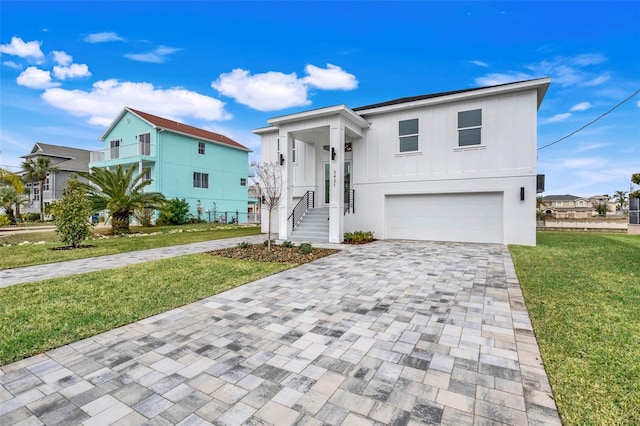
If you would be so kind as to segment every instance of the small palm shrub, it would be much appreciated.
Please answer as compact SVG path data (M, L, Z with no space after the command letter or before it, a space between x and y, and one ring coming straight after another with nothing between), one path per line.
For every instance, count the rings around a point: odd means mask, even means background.
M299 248L300 253L305 254L311 254L313 251L312 245L309 243L302 243Z
M239 242L238 247L244 249L248 249L250 247L250 243L245 241L244 241L240 243Z
M273 239L269 240L265 240L263 243L264 248L265 247L269 247L270 243L271 245L275 244L275 240Z
M290 241L285 241L282 243L282 247L289 248L293 248L295 244Z

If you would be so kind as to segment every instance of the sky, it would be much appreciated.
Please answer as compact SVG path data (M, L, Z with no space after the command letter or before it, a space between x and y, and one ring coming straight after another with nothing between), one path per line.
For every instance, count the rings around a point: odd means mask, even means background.
M0 1L0 6L0 167L15 171L36 142L95 150L104 149L100 136L125 106L223 134L252 149L249 161L260 161L260 139L251 130L267 126L267 119L310 109L342 104L352 108L403 97L485 86L549 76L552 83L538 112L538 173L546 174L546 195L567 194L582 196L629 191L630 174L640 171L640 94L630 97L640 89L640 1L438 2L434 1L390 2L356 1L295 2L139 1ZM542 149L611 111L569 138Z

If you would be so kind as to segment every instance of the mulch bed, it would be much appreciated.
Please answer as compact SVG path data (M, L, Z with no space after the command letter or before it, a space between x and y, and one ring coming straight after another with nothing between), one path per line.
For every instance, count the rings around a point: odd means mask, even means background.
M312 253L306 254L300 253L298 245L292 248L283 247L273 244L270 253L263 244L255 244L245 248L237 247L221 249L207 252L212 255L236 259L240 259L267 262L275 262L301 264L310 262L339 252L340 250L336 249L316 248L314 247Z

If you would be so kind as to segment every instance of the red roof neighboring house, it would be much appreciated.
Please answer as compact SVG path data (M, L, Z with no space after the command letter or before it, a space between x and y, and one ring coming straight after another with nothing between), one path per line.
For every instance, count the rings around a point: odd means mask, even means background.
M205 140L230 146L250 152L250 149L235 141L226 136L185 124L151 114L128 107L125 107L117 118L113 121L113 125L118 122L121 116L128 111L138 116L142 119L150 123L152 126L170 131L187 135ZM110 126L99 140L104 140L104 135L109 134Z

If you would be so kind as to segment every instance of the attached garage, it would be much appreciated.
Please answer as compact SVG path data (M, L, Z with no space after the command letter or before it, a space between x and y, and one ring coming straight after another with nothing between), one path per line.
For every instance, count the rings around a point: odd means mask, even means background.
M473 242L504 244L503 217L503 192L476 192L474 193L416 194L398 195L387 195L385 220L386 238L397 239Z

